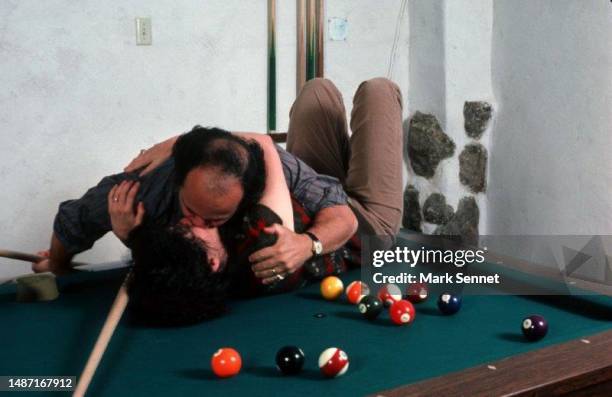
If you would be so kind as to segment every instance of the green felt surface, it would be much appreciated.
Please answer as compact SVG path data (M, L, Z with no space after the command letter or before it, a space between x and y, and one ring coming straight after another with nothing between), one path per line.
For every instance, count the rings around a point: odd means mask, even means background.
M345 301L327 302L319 297L317 284L294 293L235 302L226 316L214 321L184 328L158 329L133 327L123 318L102 361L90 389L93 396L241 395L256 396L285 395L358 396L424 379L609 329L612 324L612 300L602 296L565 297L465 296L462 310L456 316L446 317L439 314L433 298L417 306L417 318L411 325L399 327L392 324L386 312L374 323L361 319L355 307ZM0 359L0 375L79 375L124 275L125 269L81 275L61 282L61 297L57 301L25 304L14 302L14 287L0 287L0 340L2 344ZM217 380L210 370L210 357L216 349L224 346L235 347L243 356L243 370L236 378ZM319 352L330 346L342 347L351 359L349 371L344 377L328 380L322 378L316 365ZM305 369L300 376L282 377L273 366L276 350L287 343L302 347L306 355ZM533 312L546 316L550 325L549 335L539 343L527 343L520 334L520 321ZM343 277L346 282L359 277L359 272L351 272ZM317 313L325 313L326 317L319 319L312 316Z

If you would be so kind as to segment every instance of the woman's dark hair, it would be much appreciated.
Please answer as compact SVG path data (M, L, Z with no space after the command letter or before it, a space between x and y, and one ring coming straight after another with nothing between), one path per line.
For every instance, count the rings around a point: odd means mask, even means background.
M207 252L201 241L190 237L187 229L180 227L171 228L156 226L148 226L144 228L138 228L131 234L129 243L132 250L133 268L127 284L128 294L130 298L130 316L138 323L161 326L188 325L216 317L225 312L225 303L230 277L224 272L212 272L208 264Z
M188 173L195 168L205 166L212 166L220 168L223 173L238 178L243 189L244 195L238 208L240 210L251 207L261 200L266 180L265 162L262 149L257 142L243 139L223 130L216 128L206 128L196 125L191 131L180 136L174 145L172 155L175 165L175 181L178 186L182 186Z

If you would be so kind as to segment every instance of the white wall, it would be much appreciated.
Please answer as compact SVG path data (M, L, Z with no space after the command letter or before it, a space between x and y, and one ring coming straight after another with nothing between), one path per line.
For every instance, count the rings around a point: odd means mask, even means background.
M3 0L0 5L0 182L3 188L0 194L0 217L4 226L0 232L0 248L31 252L47 247L54 215L59 201L77 197L106 174L117 172L138 150L177 132L185 131L196 124L220 126L227 129L265 131L266 124L266 0L157 1L133 0L129 2L50 0ZM335 0L327 2L327 16L347 17L349 21L349 36L345 42L326 42L326 75L337 82L350 112L352 96L361 80L386 74L400 1ZM290 105L295 96L295 1L278 1L278 130L286 129ZM97 263L119 260L126 250L111 236L107 236L79 260ZM408 28L404 26L393 78L408 93ZM153 46L135 46L134 19L138 16L152 17ZM29 271L28 265L0 258L0 278Z
M490 170L488 198L489 202L489 233L497 234L612 234L612 23L612 5L609 1L541 0L496 0L494 4L494 20L492 70L495 96L498 102L496 123L492 138L492 154L489 161Z

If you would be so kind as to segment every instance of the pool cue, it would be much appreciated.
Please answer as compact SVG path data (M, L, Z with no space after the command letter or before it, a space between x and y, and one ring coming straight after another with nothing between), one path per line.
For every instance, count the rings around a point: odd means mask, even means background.
M305 0L297 0L296 5L296 24L297 28L296 33L296 97L298 96L306 80L306 70L305 47L305 30L306 8Z
M276 28L275 24L276 14L276 0L268 0L268 66L267 77L268 87L267 110L268 115L267 126L267 130L268 134L274 133L276 129L276 36Z
M315 73L316 77L324 77L324 0L317 0L316 7L316 62Z
M23 261L32 262L37 262L41 260L46 258L36 255L16 251L6 250L0 249L0 257ZM81 266L87 265L86 263L72 262L72 265L76 267Z
M83 371L78 381L72 396L79 397L84 396L111 338L124 312L129 300L126 287L126 282L130 275L129 273L121 286L111 308L109 313Z
M306 48L306 81L310 80L316 77L316 45L315 34L316 26L315 21L316 7L315 0L307 0L306 13L306 35L307 39Z

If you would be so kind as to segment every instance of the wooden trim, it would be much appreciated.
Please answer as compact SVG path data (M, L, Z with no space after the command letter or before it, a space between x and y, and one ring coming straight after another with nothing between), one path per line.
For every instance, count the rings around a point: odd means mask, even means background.
M547 396L558 396L579 393L582 389L584 395L589 391L612 391L612 331L607 331L581 339L577 339L453 373L374 394L380 397L437 396Z
M276 143L285 143L287 140L287 133L270 133L269 135L271 136L273 141Z

